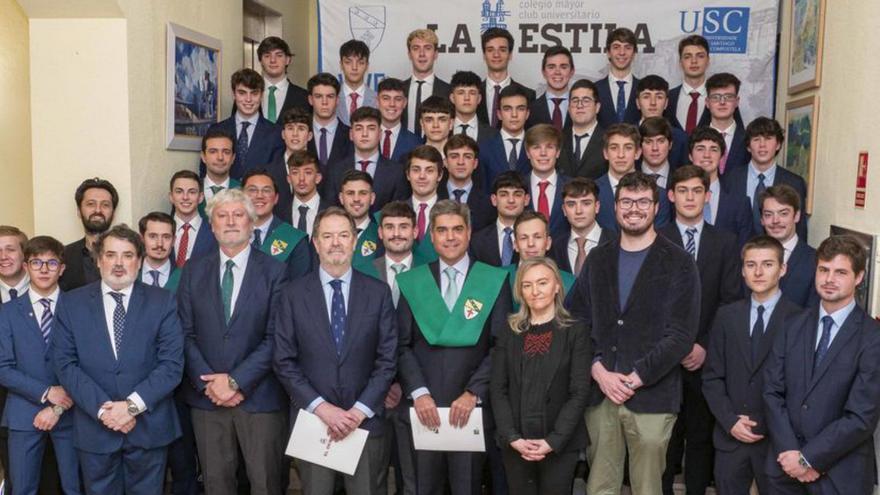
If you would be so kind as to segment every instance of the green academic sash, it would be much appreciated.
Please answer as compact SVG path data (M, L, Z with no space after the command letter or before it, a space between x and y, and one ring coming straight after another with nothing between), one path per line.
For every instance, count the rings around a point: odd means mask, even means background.
M172 293L176 293L180 280L182 270L178 268L173 268L171 273L163 288L172 292Z
M206 200L204 200L198 204L198 210L199 214L203 217L206 217ZM230 178L229 184L229 188L234 189L241 189L241 182L236 179Z
M575 276L569 272L560 270L560 274L562 281L565 295L569 292L576 280ZM509 273L508 278L512 293L515 294L515 279L518 268L517 264L511 264L501 268ZM512 303L512 311L515 312L519 311L520 305L514 296Z
M305 233L295 228L288 223L282 222L271 232L267 238L263 240L260 250L267 254L269 254L275 259L282 262L286 262L288 258L298 243L307 236Z
M485 322L489 316L507 275L505 271L476 261L470 268L463 287L451 312L447 308L429 265L422 265L400 274L396 278L401 294L405 296L421 332L429 344L448 347L462 347L473 346L479 339Z
M438 256L434 248L430 233L429 231L421 241L415 241L412 251L413 251L413 265L418 266L430 263L437 260Z
M375 271L372 266L372 262L379 250L378 224L372 220L367 227L358 238L355 246L352 264L353 267L361 271L366 270L371 270Z

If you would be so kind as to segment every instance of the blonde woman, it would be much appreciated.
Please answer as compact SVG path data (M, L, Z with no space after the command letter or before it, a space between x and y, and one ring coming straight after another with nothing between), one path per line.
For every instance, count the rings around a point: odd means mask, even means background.
M543 257L522 261L515 277L514 295L521 308L509 316L509 329L500 334L492 353L491 401L497 428L497 440L501 449L510 493L514 495L527 494L541 495L570 494L579 451L587 446L587 434L583 420L590 384L590 354L588 332L583 324L575 322L563 308L564 290L559 270L553 260Z

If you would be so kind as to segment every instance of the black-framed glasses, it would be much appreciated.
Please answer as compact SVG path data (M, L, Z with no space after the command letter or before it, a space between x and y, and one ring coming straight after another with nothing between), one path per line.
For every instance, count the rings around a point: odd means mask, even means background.
M588 97L575 97L570 99L570 104L576 107L579 106L584 106L589 105L595 103L595 99Z
M716 102L725 103L729 101L732 102L737 99L738 95L734 94L713 94L706 97L711 101Z
M56 259L44 260L35 258L29 260L28 264L32 270L38 271L41 270L45 265L49 271L53 272L58 270L62 263Z
M632 209L634 205L637 205L639 210L648 210L654 203L653 199L647 198L642 198L635 200L628 198L622 198L617 201L618 205L621 209L628 210Z

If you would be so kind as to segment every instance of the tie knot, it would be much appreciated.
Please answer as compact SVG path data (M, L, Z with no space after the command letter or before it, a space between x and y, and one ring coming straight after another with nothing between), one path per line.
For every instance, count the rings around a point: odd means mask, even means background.
M583 133L585 134L578 135L574 135L575 139L579 142L583 139L589 137L590 134L588 133Z
M504 227L503 231L505 235L505 236L509 236L512 234L513 230L513 228L511 227Z
M371 161L369 160L362 160L358 162L361 166L361 170L364 172L367 172L369 165L370 167Z
M339 292L341 291L342 281L339 279L334 279L329 282L329 283L334 292Z
M298 208L299 211L301 215L306 215L309 209L309 206L305 205L300 205Z
M550 184L549 181L545 180L543 180L538 183L540 190L541 193L543 193Z
M419 203L419 210L420 212L424 212L428 206L427 203L421 202L423 203Z
M225 186L211 185L213 186L209 186L209 188L212 192L212 193L216 195L218 193L225 188L223 187Z
M577 237L576 236L575 241L579 249L583 249L587 241L588 240L584 237Z
M460 203L462 198L466 191L463 189L456 189L452 191L456 201Z
M391 130L390 129L386 129L384 132L384 134L386 138L390 138L392 135L393 134Z
M499 84L494 84L494 88L495 92L500 92L501 90L501 85Z
M359 96L359 94L357 93L352 93L351 92L350 97L352 100L352 101L356 102Z
M508 141L515 147L516 145L520 140L521 139L515 138L509 138Z
M620 90L624 89L625 84L626 86L626 81L616 81L616 83L619 87Z
M763 316L765 309L766 308L762 305L759 305L756 309L757 313L759 318Z
M40 304L41 303L45 310L50 310L51 300L48 298L43 298L39 299Z
M10 288L8 292L9 292L10 299L14 299L17 298L18 294L18 290L14 288Z
M191 228L191 225L188 223L184 223L181 228L186 232L187 231ZM213 186L216 187L218 186Z
M231 271L235 266L235 262L231 259L230 259L225 262L225 264L226 270Z
M152 269L154 270L149 270L148 274L149 273L154 279L157 279L159 277L160 273L158 270Z
M759 182L763 183L764 182L766 177L765 176L763 173L759 173L758 176L758 178Z
M554 97L555 98L551 98L551 100L554 104L554 105L558 107L564 100L564 98Z
M242 128L242 130L247 130L248 128L251 124L249 121L243 121L241 122Z
M272 85L267 89L269 89L269 93L270 95L274 95L275 91L279 88L276 87L278 86Z
M689 96L693 99L691 100L695 101L700 97L700 93L696 91L693 91L689 93Z
M693 227L689 227L691 228L686 229L686 233L690 236L694 236L697 232L697 229Z
M421 88L421 86L427 81L419 80L415 80L416 84Z
M449 279L450 283L454 283L457 273L457 271L455 267L450 266L444 269L444 273L447 277Z
M392 271L396 274L395 275L399 274L404 270L405 266L403 263L393 263L391 266Z
M322 127L321 129L320 127L320 134L323 136L321 137L326 136L327 132L328 132L326 128Z
M118 305L122 304L124 295L123 293L114 291L109 293L113 298L117 304Z
M821 321L823 325L823 331L830 331L831 327L835 324L833 318L829 315L827 315L822 317Z

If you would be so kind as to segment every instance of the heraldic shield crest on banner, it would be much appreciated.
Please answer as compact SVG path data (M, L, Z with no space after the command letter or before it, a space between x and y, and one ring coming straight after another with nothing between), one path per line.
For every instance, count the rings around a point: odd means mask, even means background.
M375 50L378 47L382 40L386 26L386 7L378 5L361 5L349 7L349 24L352 37L362 41L368 45L371 51Z

